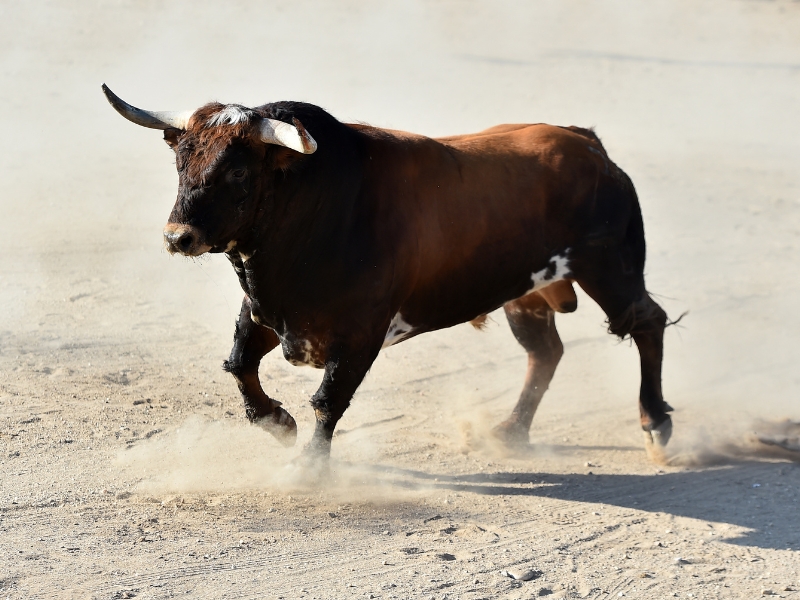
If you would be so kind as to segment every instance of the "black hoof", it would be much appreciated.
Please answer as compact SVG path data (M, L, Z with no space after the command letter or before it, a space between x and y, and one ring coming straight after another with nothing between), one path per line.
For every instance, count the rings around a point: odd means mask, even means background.
M528 430L520 425L515 421L511 420L507 420L493 428L490 434L496 439L507 445L512 446L529 445L529 437Z
M672 434L672 420L668 415L662 423L655 427L648 428L644 428L646 439L649 438L652 444L659 447L665 448Z
M297 436L297 426L293 417L282 407L278 406L273 413L259 419L254 420L253 423L264 429L278 440L284 447L290 447L295 445Z
M331 446L330 442L326 441L321 442L313 438L303 449L297 460L302 460L309 464L325 464L329 463Z
M312 441L306 445L300 454L291 461L292 467L298 471L306 483L313 483L323 481L329 478L330 474L330 446L326 448L317 444Z
M331 472L328 457L315 452L309 453L307 446L301 453L286 464L276 473L274 480L284 491L309 491L317 488L322 484L328 483L331 479Z
M649 457L653 462L663 465L669 464L669 459L666 453L666 446L671 436L672 430L672 421L668 416L661 424L656 427L650 429L644 428L645 446L646 451Z

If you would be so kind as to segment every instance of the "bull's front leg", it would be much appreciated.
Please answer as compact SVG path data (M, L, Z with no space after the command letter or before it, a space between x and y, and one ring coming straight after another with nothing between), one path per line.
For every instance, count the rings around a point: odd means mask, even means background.
M342 349L335 351L326 362L325 371L321 385L310 401L315 411L316 425L313 437L304 451L304 455L314 461L327 460L330 454L331 442L335 427L349 405L353 395L363 380L380 350L379 344L372 348L366 348L358 350Z
M293 446L296 440L297 428L294 418L282 407L280 402L269 397L262 389L258 374L258 370L261 359L279 344L279 339L273 330L254 323L251 317L251 302L249 297L245 296L235 330L234 343L229 359L223 363L223 368L234 376L244 402L246 415L249 421L262 427L274 436L285 446Z

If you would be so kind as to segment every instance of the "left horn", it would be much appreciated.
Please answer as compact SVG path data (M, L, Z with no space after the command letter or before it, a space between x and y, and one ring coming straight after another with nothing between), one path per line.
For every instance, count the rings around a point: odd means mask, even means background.
M283 146L304 154L313 154L317 149L317 143L305 129L298 119L294 118L293 121L294 125L273 119L265 118L262 122L260 129L261 139L264 143Z
M102 84L102 89L108 101L115 110L129 121L144 127L163 130L172 128L182 130L186 129L193 111L175 112L158 112L146 111L135 107L125 102L116 95L104 84Z

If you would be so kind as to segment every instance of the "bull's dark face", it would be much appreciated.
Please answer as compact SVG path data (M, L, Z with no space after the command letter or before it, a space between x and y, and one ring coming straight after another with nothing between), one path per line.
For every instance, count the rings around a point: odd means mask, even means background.
M247 237L264 202L268 201L276 169L287 170L298 156L314 154L318 144L295 117L292 124L270 118L256 110L234 104L210 103L193 112L156 112L139 109L125 102L103 85L103 91L113 108L125 118L141 126L164 130L164 138L175 152L179 179L178 197L164 231L168 252L197 257L206 252L230 251Z
M169 252L192 256L198 256L206 252L220 252L232 249L251 228L261 203L265 196L270 174L265 163L267 149L265 144L246 135L224 135L231 132L178 132L168 130L164 136L176 152L176 163L179 175L179 185L177 199L164 230L165 243Z

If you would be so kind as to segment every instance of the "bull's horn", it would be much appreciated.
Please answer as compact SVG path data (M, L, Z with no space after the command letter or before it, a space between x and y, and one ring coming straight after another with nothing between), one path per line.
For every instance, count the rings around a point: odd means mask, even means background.
M293 119L294 126L284 122L272 119L264 118L260 127L261 140L268 144L280 145L304 154L311 154L315 152L317 148L317 143L305 129L298 119Z
M193 111L175 112L154 112L142 110L132 106L125 102L117 96L103 83L102 89L108 101L116 111L128 120L139 125L150 128L163 130L172 128L182 130L186 129Z

